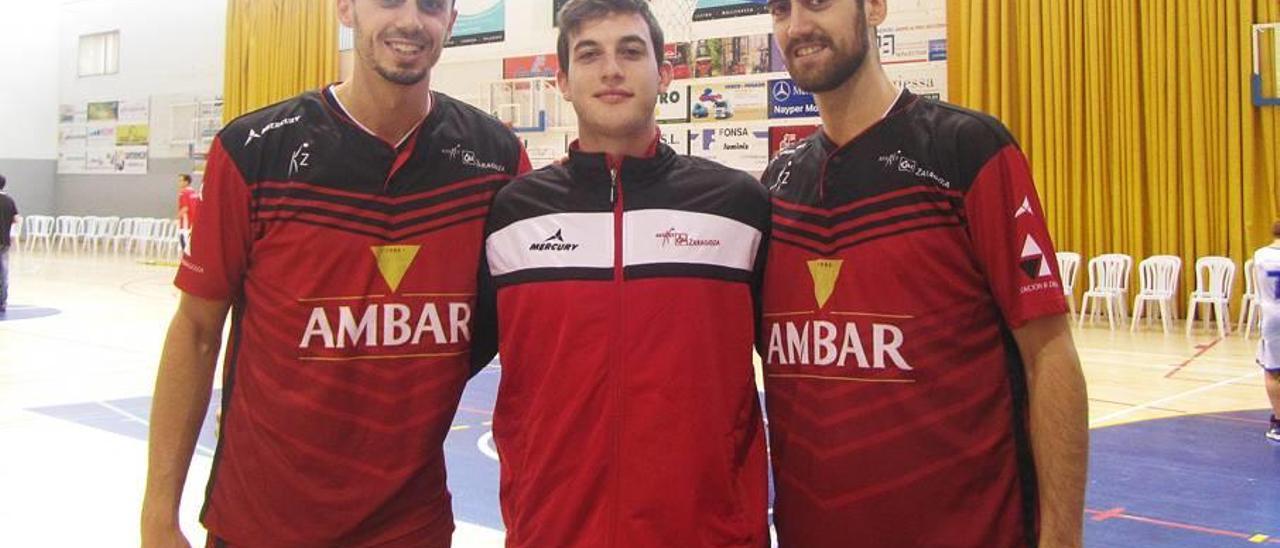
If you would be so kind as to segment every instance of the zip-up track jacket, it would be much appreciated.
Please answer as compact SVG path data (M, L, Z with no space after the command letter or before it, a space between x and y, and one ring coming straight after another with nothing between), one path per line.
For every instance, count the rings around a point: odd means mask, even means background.
M502 368L493 432L501 459L501 500L509 547L654 547L767 546L767 468L761 412L751 363L756 304L771 213L766 190L751 176L702 159L682 156L659 144L650 157L614 160L574 150L565 165L550 166L517 179L497 194L486 228L486 272L494 289ZM486 323L486 296L481 295L478 326Z

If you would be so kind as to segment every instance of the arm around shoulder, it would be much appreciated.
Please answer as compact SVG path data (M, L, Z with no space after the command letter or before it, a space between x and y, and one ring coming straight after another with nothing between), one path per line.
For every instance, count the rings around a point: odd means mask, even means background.
M1088 455L1088 408L1085 382L1066 316L1058 314L1033 319L1012 332L1026 365L1030 418L1029 428L1039 490L1040 530L1040 546L1047 548L1083 546L1083 517Z
M231 305L229 301L208 300L184 293L168 330L159 366L150 417L150 429L146 488L141 516L142 546L189 546L179 528L178 511L189 465L210 398L217 358L221 344L222 328Z

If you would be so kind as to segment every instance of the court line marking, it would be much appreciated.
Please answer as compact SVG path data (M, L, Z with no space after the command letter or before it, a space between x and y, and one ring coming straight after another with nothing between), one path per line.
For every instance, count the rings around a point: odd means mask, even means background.
M490 448L489 443L493 436L492 430L485 432L485 434L481 435L477 441L477 447L480 452L486 456L497 462L499 461L499 457L496 451Z
M1186 530L1196 532L1241 539L1260 544L1264 542L1271 543L1280 543L1280 539L1270 537L1260 533L1251 534L1208 527L1125 513L1123 508L1114 508L1104 511L1089 509L1085 510L1086 514L1092 514L1090 520L1095 521L1106 521L1112 519L1122 519L1169 528Z
M1220 337L1208 343L1196 345L1197 351L1196 353L1181 363L1174 366L1174 368L1164 375L1164 378L1170 378L1197 359L1207 353L1224 339Z
M93 402L111 411L119 414L125 417L131 421L139 423L149 428L149 421L141 416L129 412L119 407L104 401L101 400ZM206 457L212 457L215 452L200 444L197 437L195 449L195 454Z
M1246 374L1209 385L1203 386L1154 400L1106 415L1090 422L1089 427L1093 428L1099 425L1137 412L1200 393L1210 391L1257 375L1258 371L1252 371Z
M1100 359L1096 357L1082 356L1082 361L1085 365L1096 364L1104 364L1108 366L1119 366L1129 368L1156 370L1168 370L1170 365L1164 365L1148 363L1134 363L1133 361L1110 359ZM1256 365L1247 366L1241 365L1239 367L1208 369L1196 369L1194 372L1204 374L1235 375L1246 369L1256 369ZM1174 377L1167 380L1188 380L1184 377ZM1235 364L1242 364L1243 362L1235 360Z
M123 416L133 421L149 427L149 421L137 415L122 409L105 401L96 401L95 403Z

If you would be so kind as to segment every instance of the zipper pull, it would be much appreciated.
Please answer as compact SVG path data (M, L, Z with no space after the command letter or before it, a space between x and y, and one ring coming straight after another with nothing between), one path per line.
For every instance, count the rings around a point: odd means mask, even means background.
M610 204L616 204L617 178L617 168L610 168L611 181L610 194Z

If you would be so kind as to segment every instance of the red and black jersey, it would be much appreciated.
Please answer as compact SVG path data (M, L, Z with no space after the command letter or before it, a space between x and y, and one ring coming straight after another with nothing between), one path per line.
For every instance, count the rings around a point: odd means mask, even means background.
M775 520L782 547L913 546L1001 547L1035 545L1037 496L1028 435L1025 372L1010 330L1033 319L1065 312L1054 253L1024 155L1004 127L991 117L903 92L887 117L844 146L836 147L820 131L776 159L763 176L773 195L773 234L764 287L763 329L758 344L763 359L776 492Z
M447 96L434 93L432 109L420 127L396 148L363 129L347 116L330 90L305 94L241 117L222 130L211 149L204 178L204 207L176 280L178 288L202 298L233 301L231 333L224 366L222 426L201 520L213 534L233 546L449 546L453 526L442 447L469 371L472 312L483 225L494 192L528 164L515 137L496 120Z
M751 176L702 159L682 156L659 144L651 157L611 162L605 156L572 150L565 166L550 166L520 178L497 193L486 230L486 262L495 287L502 370L493 428L501 463L501 500L509 547L601 548L722 546L767 547L767 469L764 431L752 365L756 299L769 221L768 192Z

